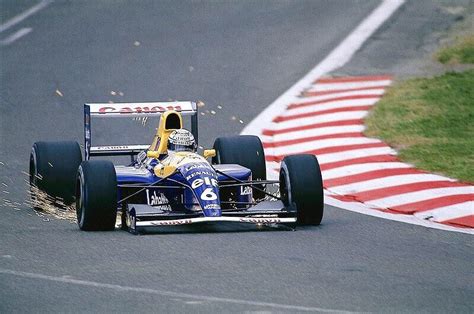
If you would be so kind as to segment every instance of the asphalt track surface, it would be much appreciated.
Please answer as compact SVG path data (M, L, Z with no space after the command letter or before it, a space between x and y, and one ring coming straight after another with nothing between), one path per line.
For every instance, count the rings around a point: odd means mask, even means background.
M300 228L296 231L264 230L241 226L192 227L176 232L134 236L124 232L92 233L80 232L75 224L53 219L46 222L25 205L16 210L2 206L0 224L0 312L248 312L263 311L286 312L323 311L415 312L472 312L474 308L473 264L473 236L410 225L362 215L327 206L322 226ZM214 3L141 1L67 2L56 1L2 34L2 38L24 27L32 28L31 32L13 43L0 47L1 84L0 127L0 171L2 198L22 203L26 196L25 175L30 147L37 140L82 139L82 106L83 102L144 101L175 99L201 99L207 104L204 109L217 111L215 115L207 113L200 120L201 146L210 146L216 136L238 134L243 126L323 58L377 5L379 1L237 2ZM375 37L388 36L404 27L413 3L408 3ZM2 23L38 2L2 1ZM116 136L124 140L143 137L145 143L153 136L136 127L117 131ZM423 20L413 19L413 37L424 27ZM124 96L112 95L110 91L122 91ZM434 9L428 3L423 9ZM370 41L365 47L374 48Z

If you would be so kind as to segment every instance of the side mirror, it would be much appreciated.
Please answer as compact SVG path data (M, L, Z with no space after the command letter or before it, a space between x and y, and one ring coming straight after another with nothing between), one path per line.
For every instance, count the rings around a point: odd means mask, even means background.
M149 151L151 150L147 151L147 157L150 158L158 158L160 154L159 153L158 151Z
M204 158L214 157L216 156L216 152L215 149L207 149L209 150L204 150L203 154Z

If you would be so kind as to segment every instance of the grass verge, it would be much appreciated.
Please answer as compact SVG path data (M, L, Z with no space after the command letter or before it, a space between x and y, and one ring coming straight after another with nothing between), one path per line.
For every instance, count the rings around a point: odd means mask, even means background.
M399 156L401 160L414 164L418 168L442 174L468 182L474 182L474 69L459 73L448 73L432 78L420 78L404 81L393 86L372 111L366 121L368 136L381 138L390 145L399 150Z
M445 47L440 49L435 55L438 61L444 64L474 64L474 35L469 35L458 39L454 45Z

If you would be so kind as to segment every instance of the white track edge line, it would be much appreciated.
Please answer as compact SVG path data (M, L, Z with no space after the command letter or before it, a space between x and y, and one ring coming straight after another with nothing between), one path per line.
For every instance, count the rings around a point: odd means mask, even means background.
M226 303L273 308L284 310L320 312L333 313L357 313L353 312L340 310L292 305L281 304L268 302L253 301L247 300L228 298L198 295L176 292L139 287L126 286L76 279L68 277L60 277L28 272L18 271L0 268L0 274L9 275L26 278L45 280L62 283L98 288L109 289L121 292L134 292L152 294L167 297L180 298L195 299L203 301Z
M44 8L48 5L54 1L52 0L43 0L27 10L5 22L4 24L0 25L0 33L8 29L21 22L30 16L34 14Z
M280 96L270 105L266 108L245 127L241 133L242 134L260 135L263 129L269 125L274 116L278 115L284 111L287 105L296 99L300 92L312 84L315 80L328 73L346 64L367 39L395 12L405 3L405 0L384 0L381 4L366 17L328 56L301 79Z
M26 35L32 31L32 28L21 28L21 29L4 39L0 41L0 44L3 46L9 45L22 37Z

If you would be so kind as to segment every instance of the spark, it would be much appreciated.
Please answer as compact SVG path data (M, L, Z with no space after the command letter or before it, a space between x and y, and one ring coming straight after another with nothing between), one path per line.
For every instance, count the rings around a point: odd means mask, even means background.
M56 198L49 195L32 184L31 191L27 191L31 194L31 202L30 206L32 206L36 215L39 217L47 219L43 221L50 221L50 219L45 216L45 214L50 215L56 218L73 222L77 219L76 218L75 209L73 205L69 206L65 205L63 200L60 198ZM41 212L35 209L40 207ZM14 207L13 203L11 207Z

